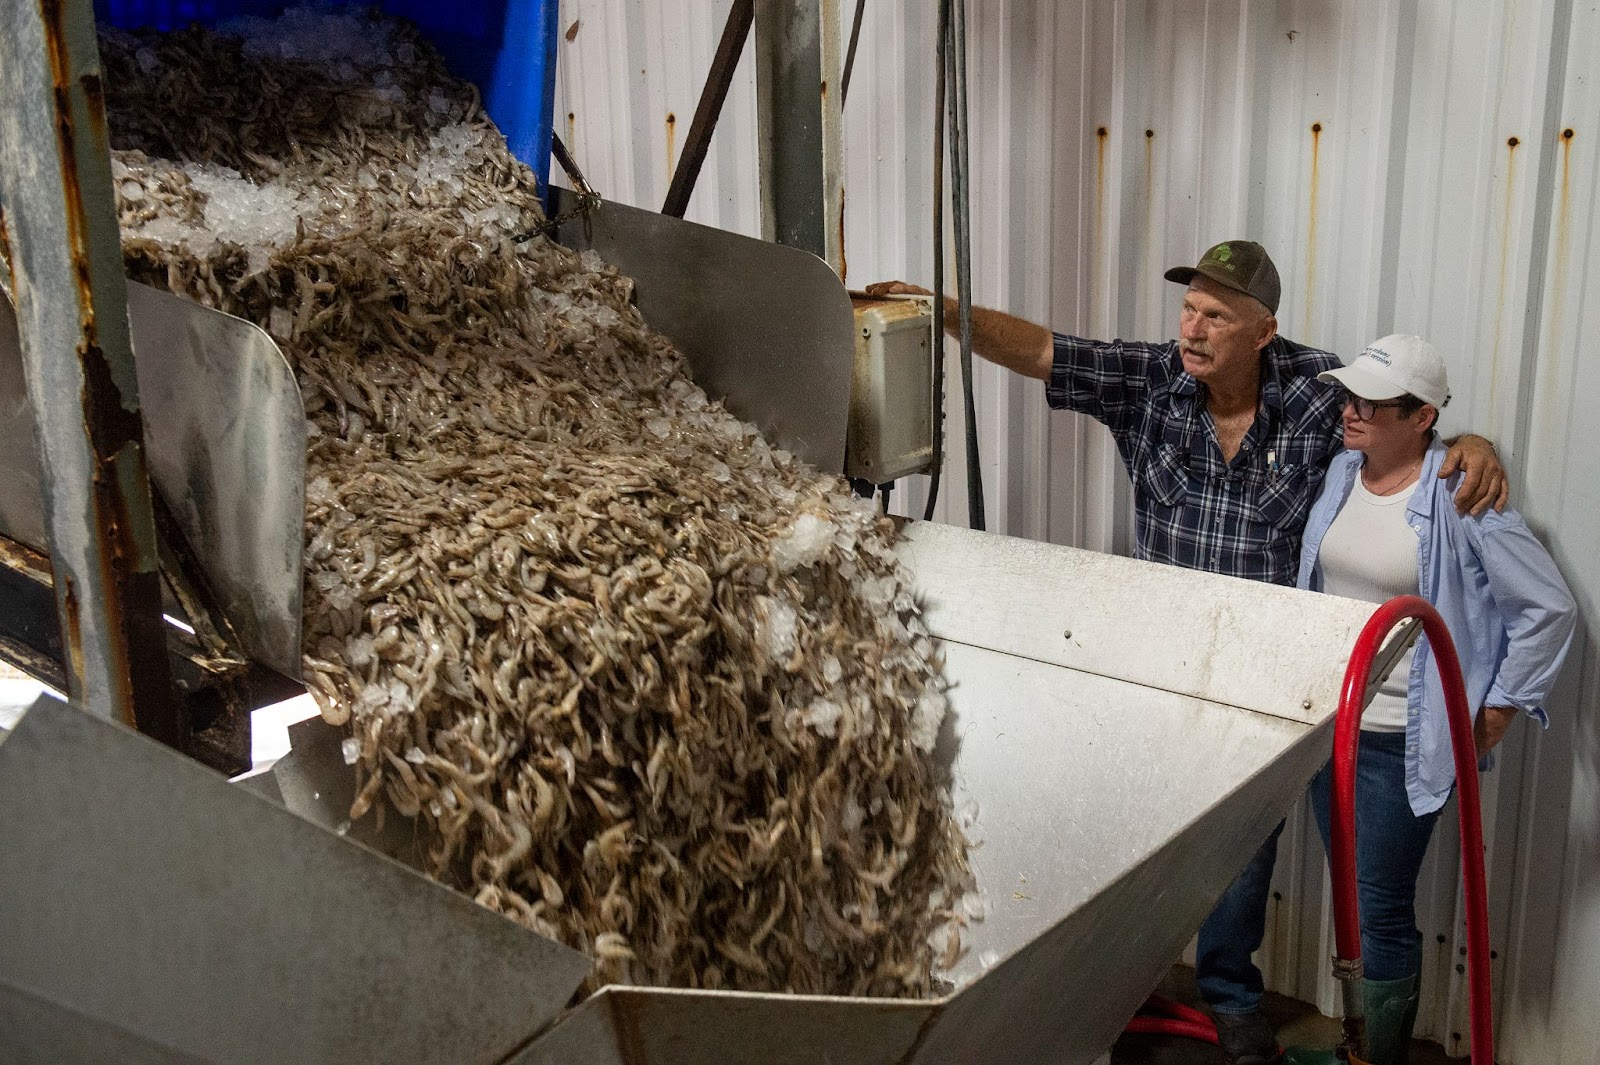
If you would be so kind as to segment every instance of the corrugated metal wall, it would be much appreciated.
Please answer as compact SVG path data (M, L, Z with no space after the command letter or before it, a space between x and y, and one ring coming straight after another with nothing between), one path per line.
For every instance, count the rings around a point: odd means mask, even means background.
M1159 274L1221 238L1249 236L1270 246L1286 280L1281 322L1286 335L1348 354L1387 331L1420 331L1447 353L1455 396L1443 424L1492 436L1516 476L1516 502L1550 543L1584 609L1584 625L1544 736L1520 725L1507 743L1501 770L1485 778L1500 1059L1510 1065L1593 1065L1600 1060L1600 486L1584 428L1600 424L1600 360L1580 358L1582 337L1600 334L1600 149L1600 93L1591 58L1600 51L1600 9L1576 0L989 0L969 3L976 299L1087 336L1171 337L1180 293ZM558 124L603 195L658 208L730 0L564 0ZM933 2L870 3L846 112L848 281L930 278ZM980 364L977 383L987 507L996 531L1126 552L1131 528L1126 481L1106 433L1088 419L1045 411L1039 387ZM1265 960L1273 988L1336 1009L1325 960L1331 950L1320 841L1300 816L1285 839ZM1442 820L1418 901L1428 951L1420 1032L1467 1053L1454 831ZM689 217L751 234L758 229L753 81L746 56ZM960 407L949 404L950 460L939 515L964 522ZM896 509L920 511L925 485L909 484Z

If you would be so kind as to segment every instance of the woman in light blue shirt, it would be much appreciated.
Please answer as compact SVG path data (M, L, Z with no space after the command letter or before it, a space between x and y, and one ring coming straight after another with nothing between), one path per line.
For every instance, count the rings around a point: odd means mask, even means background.
M1401 594L1418 594L1439 609L1461 658L1480 756L1486 758L1519 712L1548 725L1543 705L1569 645L1575 623L1575 603L1548 553L1514 510L1458 515L1451 499L1457 480L1436 478L1446 449L1434 433L1438 414L1449 398L1445 367L1434 347L1416 336L1389 336L1370 345L1349 365L1319 377L1344 389L1344 450L1331 461L1322 492L1307 521L1298 586L1380 603ZM1434 824L1454 785L1454 766L1442 687L1424 637L1395 669L1364 713L1356 766L1357 867L1368 1031L1374 1065L1403 1065L1416 1014L1421 952L1414 907L1417 877ZM1311 797L1326 846L1329 834L1330 763L1311 783ZM1332 1061L1331 1053L1293 1051L1290 1062Z

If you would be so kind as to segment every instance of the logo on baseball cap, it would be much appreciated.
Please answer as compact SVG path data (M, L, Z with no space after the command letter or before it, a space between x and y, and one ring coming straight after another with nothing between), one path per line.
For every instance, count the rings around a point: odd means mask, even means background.
M1279 276L1275 266L1265 250L1259 243L1235 239L1218 244L1207 250L1195 267L1171 267L1163 275L1166 280L1187 285L1197 276L1204 276L1226 287L1253 297L1265 306L1269 312L1275 314L1279 304L1281 289Z
M1319 380L1341 385L1351 393L1365 399L1380 401L1411 395L1437 408L1443 408L1450 398L1445 365L1434 346L1416 335L1395 334L1374 341L1346 366L1319 374Z

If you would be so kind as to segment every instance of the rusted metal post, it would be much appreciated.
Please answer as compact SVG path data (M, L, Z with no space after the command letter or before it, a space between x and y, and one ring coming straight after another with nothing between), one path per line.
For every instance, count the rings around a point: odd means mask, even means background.
M763 235L766 239L807 250L825 259L835 272L844 277L842 102L840 33L837 4L821 0L755 0L757 90Z
M676 165L661 214L683 218L709 148L709 145L754 19L753 0L734 0L714 57L682 152Z
M81 706L180 747L187 741L185 720L173 693L164 640L159 566L126 306L126 288L110 168L109 145L91 0L0 0L0 160L0 235L8 261L27 381L43 461L46 511L69 694Z

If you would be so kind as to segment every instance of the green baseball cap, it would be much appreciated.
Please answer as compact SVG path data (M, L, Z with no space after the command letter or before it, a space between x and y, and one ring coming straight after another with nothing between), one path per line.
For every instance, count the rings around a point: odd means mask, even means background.
M1281 292L1279 275L1270 257L1260 244L1249 241L1236 240L1220 243L1207 250L1195 267L1171 267L1163 276L1170 281L1187 285L1199 274L1217 283L1255 298L1275 315Z

